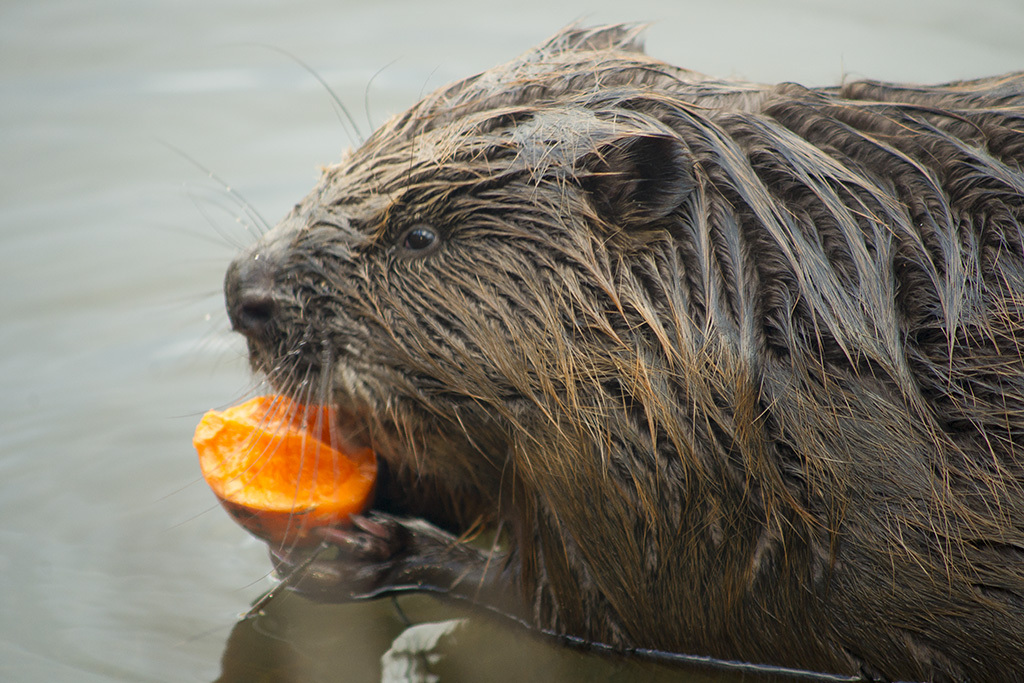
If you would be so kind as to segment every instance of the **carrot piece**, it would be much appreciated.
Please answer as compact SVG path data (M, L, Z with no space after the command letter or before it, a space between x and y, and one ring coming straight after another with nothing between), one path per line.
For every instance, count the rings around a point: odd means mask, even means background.
M370 501L376 474L376 459L370 448L345 454L332 444L333 410L322 406L306 406L281 396L262 396L223 411L210 411L204 415L196 429L193 441L204 478L235 521L257 536L275 544L304 545L320 541L312 529L344 523L351 514L362 512Z

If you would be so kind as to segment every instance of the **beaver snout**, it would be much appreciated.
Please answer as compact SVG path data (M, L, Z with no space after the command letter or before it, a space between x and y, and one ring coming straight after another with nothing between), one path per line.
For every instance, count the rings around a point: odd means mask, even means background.
M231 263L227 271L224 287L227 309L232 328L252 340L262 340L266 338L276 313L276 307L272 295L275 267L265 251L251 250L242 254Z

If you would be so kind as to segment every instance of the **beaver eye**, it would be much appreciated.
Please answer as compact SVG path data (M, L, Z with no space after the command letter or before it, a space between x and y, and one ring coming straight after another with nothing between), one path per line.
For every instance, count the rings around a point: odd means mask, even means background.
M401 251L408 255L422 255L432 250L439 242L438 236L435 230L429 226L423 224L419 224L407 229L397 241Z

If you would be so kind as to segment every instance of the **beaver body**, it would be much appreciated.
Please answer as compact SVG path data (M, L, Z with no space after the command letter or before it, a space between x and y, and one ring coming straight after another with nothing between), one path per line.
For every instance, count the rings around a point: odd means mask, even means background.
M444 88L391 121L325 175L311 194L230 268L225 287L233 325L248 336L252 365L283 393L337 405L347 440L371 444L388 467L381 505L461 532L486 523L503 529L509 547L476 560L498 568L490 586L537 627L621 647L642 647L894 680L1024 681L1024 171L1024 75L928 87L859 82L825 90L719 81L644 56L633 28L568 29L507 65ZM381 572L381 588L395 585L395 573ZM417 585L409 552L404 580ZM322 581L344 593L345 576ZM472 565L470 553L450 562Z

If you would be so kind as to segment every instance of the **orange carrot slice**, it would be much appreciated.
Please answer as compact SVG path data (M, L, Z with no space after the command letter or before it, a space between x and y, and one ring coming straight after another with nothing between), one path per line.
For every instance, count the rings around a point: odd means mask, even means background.
M328 407L302 405L281 396L262 396L223 411L211 411L205 414L196 429L193 441L204 478L235 521L255 535L274 544L304 545L319 542L313 529L343 523L352 514L361 512L368 505L376 475L375 454L367 448L345 454L331 443L333 411Z

